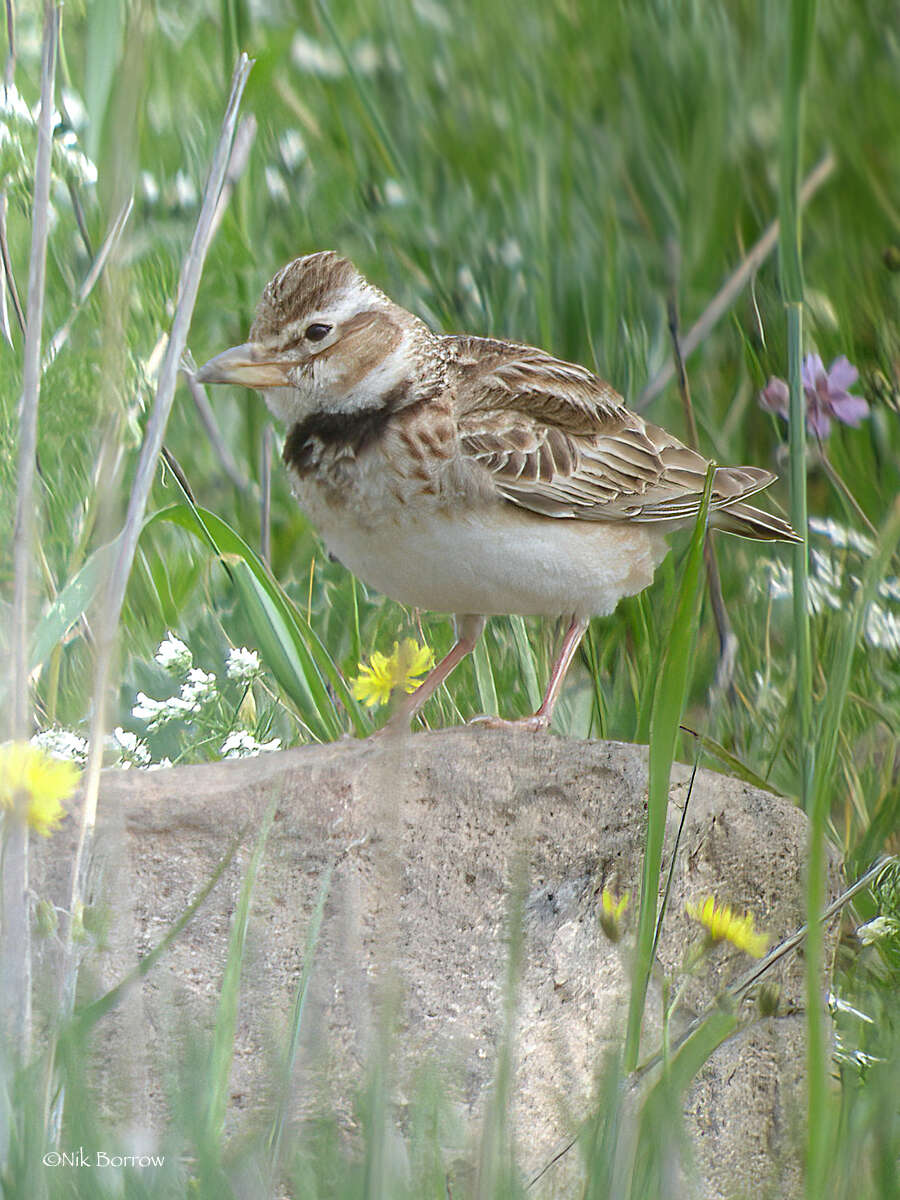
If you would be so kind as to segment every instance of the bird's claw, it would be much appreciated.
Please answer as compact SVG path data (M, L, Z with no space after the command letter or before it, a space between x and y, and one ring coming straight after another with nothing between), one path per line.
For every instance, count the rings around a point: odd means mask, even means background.
M492 715L480 715L470 719L467 725L493 729L523 729L527 731L536 733L546 731L550 724L550 718L545 714L539 712L527 717L511 720Z

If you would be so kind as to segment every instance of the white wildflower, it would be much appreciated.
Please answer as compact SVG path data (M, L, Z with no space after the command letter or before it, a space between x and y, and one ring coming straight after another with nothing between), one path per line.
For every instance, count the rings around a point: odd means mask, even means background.
M262 668L258 653L245 647L231 649L228 653L226 667L226 675L230 679L242 682L249 682L261 672Z
M885 599L898 603L900 603L900 580L895 577L891 577L883 580L879 583L878 588L879 595Z
M152 173L146 170L141 170L139 178L140 186L142 195L145 201L151 206L155 205L158 201L160 196L160 190L159 185Z
M281 744L281 739L276 737L267 742L258 742L249 732L242 730L236 730L229 734L221 745L220 750L222 757L228 759L250 757L266 752L270 752L278 750Z
M504 102L498 99L495 99L490 102L488 107L491 115L498 129L504 131L510 128L512 124L509 108Z
M413 0L413 10L418 17L438 31L444 33L449 33L452 28L452 20L445 7L435 0Z
M343 62L338 52L331 48L327 48L298 30L291 44L291 58L295 66L301 71L324 78L336 79L343 75L345 70Z
M760 713L776 713L784 707L784 697L770 678L759 671L754 671L754 681L756 692L754 706L755 710Z
M192 667L193 663L191 651L186 644L169 630L166 637L160 644L155 655L156 662L165 670L174 675L183 675Z
M822 558L822 569L824 578L812 573L808 580L807 608L810 615L820 615L827 609L840 609L842 605L841 597L832 585L833 578L840 582L840 574L836 575L830 568L830 560ZM761 577L754 580L755 587L775 600L789 599L793 593L793 578L791 569L779 560L762 560L759 565Z
M150 750L145 742L134 733L117 725L108 741L118 757L117 765L122 768L139 767L149 767L151 758Z
M759 562L760 573L766 578L761 589L774 599L790 598L793 588L791 570L783 563L777 560L764 559Z
M836 1062L856 1068L863 1071L872 1066L886 1061L885 1059L867 1054L861 1050L848 1047L841 1031L837 1030L834 1036L834 1058Z
M267 165L264 170L265 183L270 196L277 204L288 204L290 197L289 190L285 181L277 167Z
M34 104L31 109L31 117L34 124L38 123L40 119L42 103L40 97ZM50 123L53 131L62 123L62 118L60 112L54 106L51 112Z
M472 301L480 307L483 307L482 298L473 274L470 268L466 265L460 267L457 273L457 285L464 294L468 300Z
M831 518L811 517L808 523L811 531L826 538L835 546L845 549L852 549L865 557L871 557L875 549L875 544L870 538L852 529L843 526Z
M54 141L54 147L66 168L69 175L74 176L76 180L83 185L92 185L97 182L98 172L96 164L84 154L78 146L76 135L72 131L68 131Z
M179 169L174 178L173 185L174 205L179 208L186 209L195 207L198 199L196 185L184 171Z
M900 654L900 618L894 613L886 610L876 603L872 603L867 611L865 621L865 639L873 647L886 650L894 654Z
M157 700L148 696L143 692L138 692L135 704L132 709L132 715L135 719L147 722L148 730L154 730L173 720L186 717L199 711L200 704L195 701L189 701L181 697L172 697L166 700Z
M0 85L0 115L29 123L33 123L31 111L14 84L10 83L5 85Z
M826 587L839 591L843 584L843 575L840 566L829 557L816 549L812 549L810 555L814 572Z
M187 680L183 685L180 692L181 700L186 704L191 706L191 711L198 711L200 706L215 698L216 692L216 675L195 667L188 672Z
M168 345L168 337L167 333L161 333L149 355L146 359L138 359L136 364L140 385L151 394L155 392L160 367Z
M398 207L407 204L407 195L403 186L396 179L388 178L383 185L383 195L385 204L392 207Z
M515 238L508 238L501 246L499 251L501 260L508 270L514 270L522 265L524 258L520 244Z
M84 129L88 121L87 109L80 95L71 88L63 86L61 92L66 114L70 125L77 131Z
M379 69L382 60L379 51L371 41L365 40L354 49L353 56L354 65L359 73L363 75L372 75Z
M87 740L74 732L66 729L57 727L41 731L34 735L30 740L32 744L38 747L51 757L56 759L72 761L82 765L86 762L88 747Z
M151 771L170 768L174 765L168 756L165 756L157 762L153 762L149 763L147 769Z
M857 927L855 933L858 940L864 945L870 945L882 940L895 936L900 930L900 922L893 918L881 915Z
M824 612L827 607L836 610L841 609L841 600L837 593L825 582L815 575L811 575L808 580L807 603L808 611L813 615L818 615Z
M154 699L140 690L136 697L136 703L132 706L131 714L136 720L145 721L153 728L158 722L160 717L166 706L166 702Z
M831 1015L835 1015L839 1013L850 1016L869 1024L874 1024L873 1019L867 1014L856 1008L840 997L833 992L829 992L827 996L827 1002Z
M290 129L282 133L278 140L278 145L283 164L289 172L293 172L306 157L307 153L304 140L300 132L296 129Z

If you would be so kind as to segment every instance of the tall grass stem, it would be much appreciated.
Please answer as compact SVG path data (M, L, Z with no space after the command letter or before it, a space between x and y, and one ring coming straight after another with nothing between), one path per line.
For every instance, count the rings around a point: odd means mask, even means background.
M202 271L211 236L216 208L226 174L241 98L253 62L243 53L235 67L230 97L214 154L194 235L182 267L175 313L160 372L154 405L146 431L125 520L110 573L99 630L93 692L93 708L80 831L73 868L68 923L61 980L59 1019L64 1022L72 1010L78 973L74 940L75 923L85 894L97 809L100 771L102 766L105 706L120 615L131 568L157 466ZM57 1103L53 1123L54 1140L58 1136L61 1108Z
M650 729L648 809L642 875L641 898L624 1055L624 1069L628 1073L636 1068L640 1047L640 1035L657 931L658 895L668 801L669 781L681 716L687 691L699 617L700 577L710 500L716 468L712 462L708 469L705 487L686 560L676 608L652 702Z
M810 634L806 458L806 399L801 376L804 288L802 266L801 210L799 191L804 120L804 95L817 9L815 0L793 0L784 10L785 42L779 194L780 220L779 258L782 295L786 308L788 360L791 522L803 539L793 550L793 607L796 674L795 701L800 801L810 820L806 895L808 933L806 957L807 1075L808 1102L806 1156L806 1195L811 1198L825 1194L826 1119L827 1088L822 997L823 930L818 918L824 898L826 795L814 792L815 750L812 722L812 651Z
M680 345L685 360L697 349L732 306L737 298L775 248L781 234L782 226L778 219L770 223L739 265L709 302L701 315L685 334ZM799 209L803 208L833 173L837 162L832 152L828 151L804 181L799 194ZM632 406L638 411L642 411L661 393L675 375L676 367L672 359L668 359L639 394Z
M19 415L16 512L13 539L14 592L12 618L12 676L11 733L14 738L26 738L30 732L30 701L28 670L28 616L33 557L33 514L41 372L40 368L47 251L50 221L51 160L55 81L59 31L59 8L46 2L44 10L40 113L38 118L23 369L23 384ZM31 959L28 825L24 819L7 819L4 824L2 888L3 916L0 938L0 984L8 1047L23 1060L29 1054L31 1037Z

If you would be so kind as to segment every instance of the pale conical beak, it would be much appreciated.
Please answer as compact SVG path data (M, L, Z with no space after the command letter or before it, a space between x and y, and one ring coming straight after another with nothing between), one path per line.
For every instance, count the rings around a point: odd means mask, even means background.
M197 371L195 378L201 383L232 384L256 389L291 386L287 373L292 364L274 354L258 343L248 342L228 349L212 358Z

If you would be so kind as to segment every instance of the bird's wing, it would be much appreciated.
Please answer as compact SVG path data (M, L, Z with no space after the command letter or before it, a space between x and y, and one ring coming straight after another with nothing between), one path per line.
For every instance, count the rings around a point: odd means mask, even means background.
M464 455L488 470L499 494L514 504L549 517L612 521L676 521L689 519L698 513L709 461L670 434L627 409L613 388L583 367L557 359L535 348L473 337L446 338L455 384L459 438ZM725 508L766 487L775 477L771 472L751 467L723 467L716 470L711 503L712 509Z

